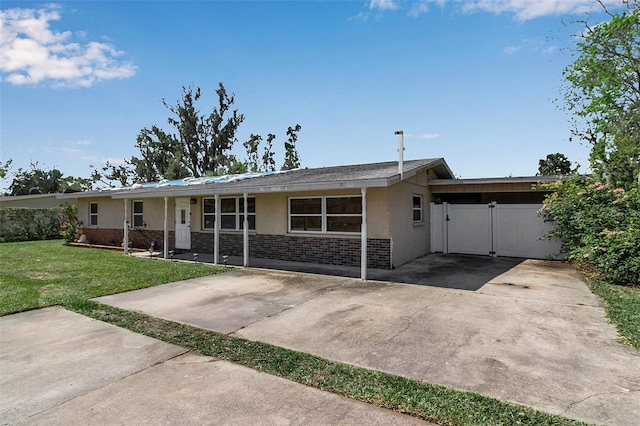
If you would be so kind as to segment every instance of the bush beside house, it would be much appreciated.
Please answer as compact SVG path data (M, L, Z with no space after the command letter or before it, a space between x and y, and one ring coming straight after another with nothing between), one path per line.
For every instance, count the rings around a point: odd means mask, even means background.
M63 221L63 217L59 208L0 208L0 239L4 241L21 241L40 240L60 238L61 228Z
M640 191L637 185L629 185L626 189L602 182L592 177L577 176L569 180L546 184L546 188L556 191L547 196L542 211L546 218L554 221L554 229L550 235L563 241L562 251L570 261L593 267L605 280L618 284L640 285Z

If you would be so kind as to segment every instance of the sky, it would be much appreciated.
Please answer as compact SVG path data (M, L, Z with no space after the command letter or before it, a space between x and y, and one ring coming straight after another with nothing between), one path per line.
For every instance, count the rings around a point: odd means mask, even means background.
M172 115L161 102L177 103L185 85L202 88L201 113L209 113L216 105L219 82L235 95L235 108L245 115L234 151L240 160L247 159L242 143L252 134L277 134L274 144L278 166L282 165L287 127L301 124L297 146L303 168L398 160L398 130L404 131L404 159L444 158L457 177L470 178L536 175L539 160L559 151L586 170L589 147L570 140L569 114L562 110L563 69L572 62L578 24L564 24L587 17L594 23L607 19L596 0L462 0L244 1L102 1L36 2L3 0L0 6L0 163L12 159L11 173L35 164L43 170L57 168L66 176L87 177L107 161L116 165L138 153L134 145L140 129L155 125L171 131L166 119ZM1 185L8 188L12 174Z

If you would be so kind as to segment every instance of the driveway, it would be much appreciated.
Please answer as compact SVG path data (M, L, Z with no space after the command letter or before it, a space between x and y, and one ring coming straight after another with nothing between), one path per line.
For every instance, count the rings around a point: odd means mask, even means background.
M503 400L531 406L544 411L590 422L611 425L636 425L640 414L640 355L633 349L618 343L616 330L607 320L600 302L577 277L571 267L555 262L527 260L490 279L476 291L403 284L288 272L245 269L97 299L104 303L236 336L315 354L331 359L455 388L477 392ZM461 263L448 266L455 272L464 268L465 257L458 257Z
M349 399L230 363L191 353L181 348L58 308L53 307L0 317L0 423L15 425L85 425L142 424L165 425L188 424L223 424L228 425L271 424L314 425L337 424L354 425L369 424L428 425L418 419Z

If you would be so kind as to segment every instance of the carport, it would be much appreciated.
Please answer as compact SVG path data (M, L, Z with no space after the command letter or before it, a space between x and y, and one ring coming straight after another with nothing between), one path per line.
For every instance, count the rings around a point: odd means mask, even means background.
M545 176L481 179L463 179L441 180L429 182L433 201L430 206L431 220L431 252L501 256L542 259L555 257L560 249L560 241L544 238L552 229L552 224L546 221L538 214L545 196L548 192L538 187L538 183L553 181L555 177Z

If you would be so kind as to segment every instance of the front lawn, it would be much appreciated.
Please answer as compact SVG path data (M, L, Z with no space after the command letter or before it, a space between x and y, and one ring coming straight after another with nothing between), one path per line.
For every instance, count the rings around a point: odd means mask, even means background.
M209 275L225 270L211 265L143 259L125 255L120 251L114 251L65 246L62 240L0 243L0 315L8 314L41 307L67 303L76 299L85 299L158 285L164 283Z

